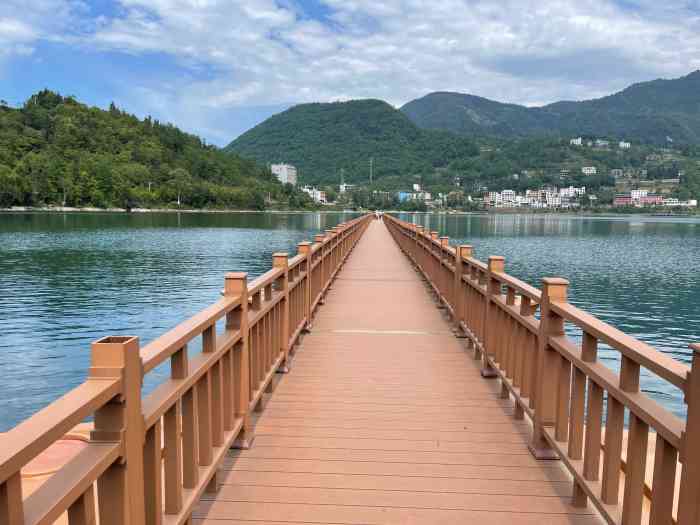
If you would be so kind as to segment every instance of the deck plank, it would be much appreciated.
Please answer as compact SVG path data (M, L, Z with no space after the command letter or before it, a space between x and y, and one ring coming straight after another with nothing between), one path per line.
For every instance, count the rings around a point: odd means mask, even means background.
M556 525L560 524L597 525L602 521L592 508L575 508L570 504L571 478L558 462L537 462L526 449L531 427L524 421L514 420L512 402L501 399L498 382L481 379L478 367L426 292L425 284L394 243L383 224L373 222L333 284L314 321L312 333L305 336L293 362L292 372L284 376L256 423L256 439L251 450L231 451L222 466L219 492L205 495L193 517L194 524L287 524L291 523L338 524L448 524L459 523Z

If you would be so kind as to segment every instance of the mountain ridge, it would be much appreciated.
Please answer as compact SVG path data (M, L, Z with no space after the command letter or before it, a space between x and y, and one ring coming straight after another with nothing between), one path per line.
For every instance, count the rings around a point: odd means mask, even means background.
M345 181L351 183L366 182L369 177L371 158L373 178L380 178L429 171L437 167L446 166L448 162L460 156L477 154L477 150L471 141L448 132L419 129L408 117L386 102L376 99L363 99L340 102L301 104L273 116L232 141L224 150L265 163L287 162L297 166L303 183L340 182L339 170L343 168Z
M563 100L541 106L531 107L495 101L481 96L450 91L437 91L406 103L398 108L422 129L437 129L467 136L478 135L506 138L546 135L557 136L580 135L603 136L620 139L625 138L653 143L663 143L670 137L677 142L690 143L700 142L700 69L677 79L660 79L635 83L620 91L600 98L579 101Z

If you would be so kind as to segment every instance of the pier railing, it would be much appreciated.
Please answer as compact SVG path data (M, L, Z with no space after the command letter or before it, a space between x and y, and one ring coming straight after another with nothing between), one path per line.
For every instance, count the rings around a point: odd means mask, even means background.
M398 245L420 270L442 306L447 309L477 359L482 361L482 377L501 379L501 397L514 399L514 418L528 417L533 427L530 450L537 459L561 459L573 478L572 504L585 507L589 499L609 524L637 525L641 523L700 525L700 346L693 345L692 369L570 304L567 300L568 281L558 278L545 278L540 290L506 273L504 257L491 256L486 264L474 258L470 244L451 248L448 238L387 215L384 220ZM679 418L640 389L641 368L681 390L687 406L687 417ZM598 348L604 346L620 354L620 372L605 365L598 357Z
M298 254L290 259L286 253L274 253L272 269L249 283L245 273L227 273L220 300L140 349L138 337L109 336L93 343L88 377L82 384L0 437L0 525L40 525L53 523L66 512L69 525L150 525L190 523L192 511L202 492L217 490L217 471L229 447L248 448L254 437L250 412L263 409L263 393L271 389L274 374L289 371L290 354L333 279L366 228L372 216L364 216L339 225L315 237L315 242L299 243ZM22 493L21 469L88 417L95 418L87 446L26 498ZM144 375L169 361L171 377L157 386L150 394L143 396L141 391ZM201 343L201 353L187 352L193 342Z

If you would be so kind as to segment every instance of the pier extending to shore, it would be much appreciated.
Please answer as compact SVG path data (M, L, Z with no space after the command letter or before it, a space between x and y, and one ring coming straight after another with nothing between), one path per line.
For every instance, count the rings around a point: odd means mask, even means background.
M137 337L109 336L94 343L87 381L0 438L0 524L49 524L61 519L73 525L241 524L496 523L700 525L700 347L696 347L691 369L567 303L565 279L544 279L540 290L506 274L504 258L492 256L486 264L473 258L471 246L451 247L447 238L387 215L380 222L368 215L340 225L299 246L298 255L275 254L271 271L248 283L245 273L227 273L221 300L142 348ZM89 416L95 416L86 445L33 492L23 494L22 469ZM642 368L682 390L688 407L685 420L672 414L639 389ZM169 361L171 377L146 396L140 393L144 375ZM597 358L599 344L614 349L622 356L619 374Z

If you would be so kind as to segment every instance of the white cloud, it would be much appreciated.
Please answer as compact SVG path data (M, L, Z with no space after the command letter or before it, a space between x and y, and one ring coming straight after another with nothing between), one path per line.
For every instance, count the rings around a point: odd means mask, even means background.
M83 22L78 16L86 11L86 5L80 0L1 0L0 5L0 59L15 55L28 55L33 53L35 44L41 39L54 40L61 40L69 37L84 27Z
M496 99L527 104L539 104L561 99L593 98L624 87L629 83L661 76L678 76L700 67L700 12L682 0L660 2L653 0L534 0L314 0L326 9L319 21L303 11L304 0L114 0L119 7L107 16L75 22L76 13L87 12L79 2L67 0L28 0L37 16L20 18L8 14L23 9L0 9L0 44L6 39L28 50L37 38L57 38L80 43L87 48L158 57L162 54L172 57L183 71L176 83L160 92L159 99L164 105L177 104L177 112L190 119L195 115L251 106L370 97L381 98L397 105L436 89L468 92ZM134 79L133 97L154 100L143 94L158 91L152 79ZM198 131L207 125L196 117ZM193 129L190 121L177 123Z

